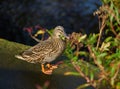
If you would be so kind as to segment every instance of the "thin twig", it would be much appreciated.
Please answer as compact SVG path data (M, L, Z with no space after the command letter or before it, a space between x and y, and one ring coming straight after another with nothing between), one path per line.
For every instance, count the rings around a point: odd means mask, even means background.
M106 24L105 25L106 17L105 17L103 18L102 19L102 24L100 29L99 36L97 43L96 49L98 49L100 42L102 34L103 31Z
M90 53L90 54L92 57L94 61L94 62L99 68L104 75L104 76L107 80L107 73L105 71L103 66L97 62L97 59L94 53L91 49L91 47L92 46L88 45L88 49Z
M112 31L115 36L117 36L117 34L113 26L112 22L110 22L110 26Z
M34 39L36 42L40 42L42 40L40 40L35 37L31 35L33 34L29 34L33 40Z
M71 62L73 66L79 73L82 77L86 79L87 83L94 87L95 89L96 85L93 80L92 82L89 78L89 77L86 76L82 71L80 67L80 66L77 65L73 62Z
M76 55L78 58L79 54L79 52L78 54L79 50L79 43L77 43Z
M115 80L115 79L117 76L119 72L119 67L117 67L117 69L114 75L111 79L111 80ZM118 66L120 63L119 61Z
M80 73L80 75L86 79L88 83L89 82L90 82L89 78L82 72L80 67L78 66L73 62L72 63L72 64L76 70Z

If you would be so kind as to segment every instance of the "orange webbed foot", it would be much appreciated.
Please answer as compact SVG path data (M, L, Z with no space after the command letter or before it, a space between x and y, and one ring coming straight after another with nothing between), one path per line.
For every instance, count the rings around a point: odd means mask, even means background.
M52 70L58 68L58 66L57 65L53 65L47 64L46 66L50 69Z
M43 73L49 75L51 75L53 71L52 69L45 69L44 64L41 64L42 70Z
M58 68L58 66L56 65L51 65L48 63L47 65L46 63L46 68L47 66L46 70L44 64L41 64L42 70L43 73L46 74L51 75L54 69Z

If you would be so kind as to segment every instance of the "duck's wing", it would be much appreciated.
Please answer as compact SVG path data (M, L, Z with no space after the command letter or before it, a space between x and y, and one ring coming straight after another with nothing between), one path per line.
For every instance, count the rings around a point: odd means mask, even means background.
M24 59L29 62L34 62L41 61L45 59L46 55L48 55L54 50L53 45L54 47L54 44L52 40L45 40L47 41L42 41L36 45L27 50L23 52L21 56L23 57L18 59L22 59L23 60ZM17 56L17 58L18 58L18 57Z
M38 54L43 53L41 54L46 54L52 51L54 45L53 41L49 40L45 40L47 41L43 41L34 46L27 50L23 52L23 55L28 55L29 56L33 54Z

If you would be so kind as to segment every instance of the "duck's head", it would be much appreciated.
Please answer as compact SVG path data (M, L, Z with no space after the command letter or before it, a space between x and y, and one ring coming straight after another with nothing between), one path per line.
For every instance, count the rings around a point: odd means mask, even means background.
M53 32L53 36L56 38L61 38L63 40L67 38L68 40L68 37L65 32L63 27L61 26L56 26Z

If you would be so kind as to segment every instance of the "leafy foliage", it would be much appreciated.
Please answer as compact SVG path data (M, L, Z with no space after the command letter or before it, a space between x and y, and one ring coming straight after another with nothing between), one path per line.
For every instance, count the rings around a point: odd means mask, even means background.
M120 13L114 3L113 0L103 0L103 2L104 4L93 14L98 16L100 23L100 29L99 27L100 32L97 34L90 34L89 36L83 35L80 33L75 33L75 32L70 35L70 39L66 50L65 52L68 57L68 58L72 60L71 62L75 68L77 70L78 74L75 72L76 73L66 73L64 74L71 75L69 74L78 75L79 74L86 79L87 83L83 85L81 85L76 89L81 89L86 87L88 86L92 86L98 89L99 89L101 85L107 89L119 89L120 85L120 69L120 28ZM84 56L85 61L87 57L89 59L89 63L97 67L97 70L99 70L99 73L96 80L95 71L89 71L87 67L85 66L80 66L80 65L75 63L75 62L81 60L79 59L83 59L81 56ZM105 87L106 86L108 87Z

